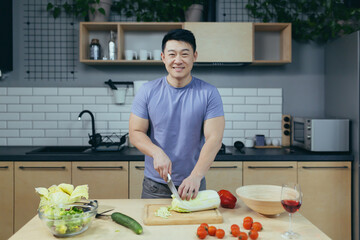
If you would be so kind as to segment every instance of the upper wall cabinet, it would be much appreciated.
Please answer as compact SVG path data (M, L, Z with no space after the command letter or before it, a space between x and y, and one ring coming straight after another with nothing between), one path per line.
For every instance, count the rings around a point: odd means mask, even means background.
M253 59L253 23L221 22L186 22L184 25L185 29L192 31L196 39L198 56L197 61L206 63L213 62L231 63L246 62L250 63Z
M196 38L198 55L197 63L217 63L225 64L232 63L250 63L254 65L274 65L291 63L291 24L287 23L259 23L237 22L188 22L182 23L164 22L81 22L79 36L80 62L87 64L102 65L118 64L141 65L160 65L164 63L159 59L161 48L162 37L170 30L181 28L187 29L193 32ZM101 56L99 60L90 59L90 45L93 39L97 39L101 47ZM109 60L109 49L108 45L112 31L116 37L116 53L115 60Z

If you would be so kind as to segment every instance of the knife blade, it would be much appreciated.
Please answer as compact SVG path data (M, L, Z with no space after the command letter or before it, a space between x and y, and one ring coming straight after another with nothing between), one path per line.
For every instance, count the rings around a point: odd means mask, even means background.
M167 184L170 189L172 193L176 198L177 199L180 201L182 201L182 200L179 195L177 190L171 178L170 174L168 174L167 179Z

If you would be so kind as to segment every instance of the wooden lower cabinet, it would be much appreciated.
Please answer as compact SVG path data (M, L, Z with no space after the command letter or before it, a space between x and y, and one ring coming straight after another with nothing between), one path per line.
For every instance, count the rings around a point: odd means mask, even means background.
M261 184L272 185L277 185L281 186L283 184L288 182L292 182L297 183L297 162L291 161L286 162L282 161L274 162L265 161L267 162L243 162L243 185L253 185L258 184L263 185Z
M37 209L40 202L39 195L35 191L35 187L44 187L48 188L52 185L57 185L63 183L71 183L71 162L15 162L14 170L15 178L15 197L14 202L15 208L14 219L15 217L14 232L18 230L26 223L37 214Z
M86 184L89 186L89 197L92 199L121 199L128 198L128 174L129 174L127 161L121 162L112 162L92 161L90 162L72 162L72 184L75 186Z
M129 164L130 171L129 182L129 198L132 199L139 199L141 198L142 186L144 175L145 164L144 161L131 161Z
M222 189L229 190L235 195L238 187L242 186L242 162L234 161L214 161L206 175L206 179L207 189L215 190L218 191Z
M0 213L1 211L0 218L0 240L4 240L9 238L13 233L14 229L13 228L13 224L14 216L13 218L14 202L14 178L13 174L14 164L13 162L0 162Z
M298 162L298 181L301 187L303 194L303 203L300 209L300 213L314 224L332 239L338 239L351 240L351 162L338 162Z

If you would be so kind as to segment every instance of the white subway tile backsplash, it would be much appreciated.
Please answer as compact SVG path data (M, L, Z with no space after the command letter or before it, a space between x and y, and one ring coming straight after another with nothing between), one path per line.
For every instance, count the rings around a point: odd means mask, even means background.
M233 112L247 113L250 112L257 112L257 105L253 104L255 105L247 105L241 104L239 105L234 105L233 108Z
M8 129L31 129L32 127L32 121L8 121L7 126Z
M33 93L32 88L16 87L12 87L8 88L7 94L8 96L13 95L22 96L29 95L29 96L33 95Z
M233 96L256 96L257 94L257 89L255 88L234 88L233 91Z
M245 99L245 103L248 104L269 104L270 102L270 101L269 97L246 97Z
M58 88L41 87L35 87L37 88L33 88L33 95L40 95L44 96L57 95L58 93Z
M122 135L128 132L129 126L128 122L134 97L132 87L127 89L125 104L115 104L112 91L107 87L77 87L73 88L39 87L30 88L23 87L19 88L0 88L0 130L7 130L0 133L0 145L89 145L88 134L92 132L91 119L88 114L84 114L80 122L77 115L83 110L90 110L95 116L96 132L104 134L116 133ZM222 98L226 122L223 143L230 146L237 140L243 140L247 137L253 137L257 134L263 134L268 137L281 138L282 94L282 88L218 88L219 92Z
M280 105L258 105L258 112L269 113L281 113L282 111L282 106Z
M95 101L94 97L86 96L71 96L71 104L94 104L95 102Z
M45 135L45 134L44 130L37 129L39 130L20 130L20 136L23 137L44 137Z
M20 96L20 103L23 104L36 103L40 104L41 103L45 103L45 97L43 96Z
M84 88L83 90L84 96L105 96L109 95L109 93L108 88L104 87L105 88Z
M33 121L33 128L36 129L54 129L58 128L58 125L57 121Z
M233 94L233 89L231 88L218 88L218 90L220 94L222 97L227 96L232 96Z
M58 139L56 138L33 138L33 145L36 146L45 146L58 145Z
M258 96L282 96L282 89L280 88L259 88L258 91Z
M69 137L70 135L70 130L45 130L45 136L48 137Z
M32 138L23 138L25 137L17 138L13 138L9 137L7 140L7 145L12 146L31 146L32 144Z
M263 113L246 113L245 116L245 120L250 121L254 121L269 120L270 118L269 114Z
M54 104L34 104L33 107L33 112L58 112L58 105Z
M245 102L245 97L222 97L222 100L223 104L234 104L232 105L240 104L244 104Z
M20 113L20 120L45 120L45 114L43 113Z
M83 88L58 88L58 95L74 96L78 95L79 96L83 95Z
M19 120L20 118L20 114L18 113L1 113L0 116L0 120L9 120L7 121L14 120Z
M74 112L79 113L83 110L83 106L80 104L62 104L58 105L58 112L67 112L65 113Z
M0 96L0 103L3 104L9 104L11 103L16 104L20 103L20 97L18 96Z
M8 112L32 112L33 108L32 105L20 104L8 104L7 109Z
M69 104L70 102L70 96L46 96L45 100L47 104Z
M46 113L46 117L45 120L70 120L70 114L68 113Z

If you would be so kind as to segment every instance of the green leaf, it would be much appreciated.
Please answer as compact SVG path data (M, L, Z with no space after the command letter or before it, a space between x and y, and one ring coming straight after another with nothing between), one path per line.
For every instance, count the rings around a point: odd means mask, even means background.
M53 17L55 18L59 17L60 13L61 13L61 9L59 7L55 7L53 13Z
M47 6L47 11L49 11L55 6L51 3L48 3Z
M104 15L105 15L105 11L104 8L98 8L98 11Z

